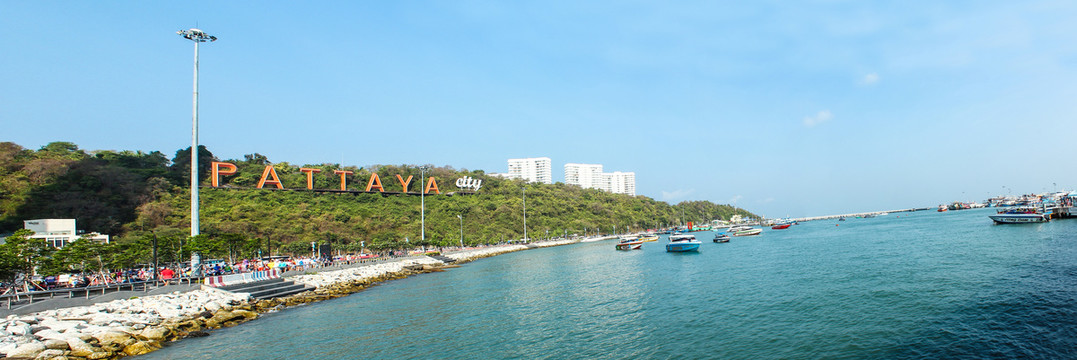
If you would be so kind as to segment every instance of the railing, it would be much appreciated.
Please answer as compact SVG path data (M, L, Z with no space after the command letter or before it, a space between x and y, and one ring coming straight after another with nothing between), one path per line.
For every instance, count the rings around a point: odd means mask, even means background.
M126 282L103 285L46 290L0 295L0 301L5 301L9 310L14 303L26 300L28 304L32 304L36 301L51 299L58 297L67 298L84 297L88 299L93 295L103 295L109 292L115 292L127 289L130 291L138 291L148 292L151 288L156 288L162 285L187 283L189 285L202 282L203 277L184 277L165 280L154 280Z

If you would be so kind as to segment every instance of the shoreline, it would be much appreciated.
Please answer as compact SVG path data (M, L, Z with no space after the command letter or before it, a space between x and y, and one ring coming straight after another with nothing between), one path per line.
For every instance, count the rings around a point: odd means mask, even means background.
M156 351L169 343L191 337L209 336L209 330L235 326L256 319L263 313L278 311L299 305L347 296L382 282L435 271L484 258L517 251L578 243L580 240L553 240L525 245L506 245L441 254L456 261L448 263L426 256L385 263L368 264L342 269L298 275L288 278L298 284L317 286L315 290L269 300L253 300L248 293L232 293L205 286L195 290L117 300L85 306L47 310L24 315L10 315L0 323L0 353L9 358L117 359Z

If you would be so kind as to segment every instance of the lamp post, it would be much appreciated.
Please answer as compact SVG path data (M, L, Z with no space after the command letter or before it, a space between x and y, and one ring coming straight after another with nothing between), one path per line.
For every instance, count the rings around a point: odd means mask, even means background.
M217 37L206 34L200 29L192 28L192 29L176 31L179 35L194 42L194 69L193 92L192 146L191 151L191 232L192 237L199 235L199 207L198 184L198 53L199 43L216 41Z
M425 175L426 166L420 166L421 174L420 186L421 196L421 240L425 242L425 180L426 182Z
M524 209L523 215L524 235L524 242L526 243L528 239L527 234L526 213L526 188L522 188L523 205Z
M460 246L462 250L464 246L463 243L463 230L462 215L457 215L457 216L460 220Z

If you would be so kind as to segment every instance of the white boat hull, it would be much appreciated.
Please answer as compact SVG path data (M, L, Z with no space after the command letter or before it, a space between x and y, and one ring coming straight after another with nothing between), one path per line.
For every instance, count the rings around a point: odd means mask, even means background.
M999 214L995 215L988 215L995 223L1004 224L1031 223L1038 223L1047 222L1048 220L1044 215L1040 214Z

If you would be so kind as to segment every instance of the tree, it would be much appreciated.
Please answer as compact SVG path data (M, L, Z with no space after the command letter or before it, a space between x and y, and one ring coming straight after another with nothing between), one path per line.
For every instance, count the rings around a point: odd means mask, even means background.
M3 265L0 269L0 273L5 281L14 281L19 273L27 278L33 274L34 268L49 261L53 248L47 245L45 239L29 237L35 233L30 230L23 229L17 231L12 235L6 238L6 242L0 246L0 261Z

